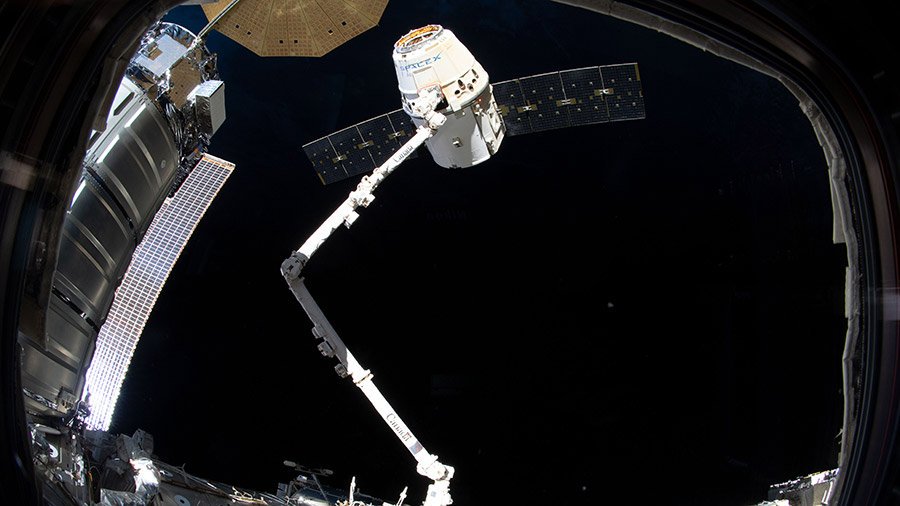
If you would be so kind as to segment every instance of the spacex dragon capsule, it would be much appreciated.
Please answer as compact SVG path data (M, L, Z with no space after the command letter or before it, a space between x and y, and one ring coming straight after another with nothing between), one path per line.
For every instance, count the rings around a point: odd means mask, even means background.
M410 31L395 43L392 55L404 110L418 127L426 121L415 113L414 106L421 90L437 87L444 98L436 110L446 116L446 123L425 144L437 164L446 168L465 168L481 163L497 152L504 137L505 126L494 98L488 74L469 51L452 32L439 25L433 24Z

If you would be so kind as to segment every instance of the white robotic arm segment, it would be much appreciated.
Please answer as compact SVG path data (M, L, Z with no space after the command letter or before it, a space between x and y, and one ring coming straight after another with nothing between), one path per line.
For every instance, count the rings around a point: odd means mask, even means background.
M425 142L434 132L428 127L420 127L412 138L403 145L400 150L381 166L360 181L356 189L348 197L318 228L303 244L295 253L302 258L304 264L342 224L349 227L353 224L358 217L356 210L359 206L366 207L375 199L373 193L377 186L405 160L411 153Z
M366 207L374 200L374 191L382 181L407 159L410 154L422 145L445 123L446 117L433 109L444 99L438 87L421 90L414 109L426 119L426 123L418 128L413 136L388 160L369 175L363 177L357 187L348 197L291 256L282 266L283 275L297 277L303 266L308 260L335 231L342 224L349 228L359 216L356 210L359 206Z
M327 357L335 357L339 362L334 369L342 377L349 377L363 393L385 422L416 460L418 473L434 481L429 487L429 499L425 501L425 506L445 506L452 503L449 493L449 480L453 477L454 468L440 463L437 457L427 451L378 389L374 383L372 373L356 360L325 316L307 289L302 278L297 277L290 279L286 277L291 291L303 308L314 325L312 331L314 337L322 340L318 346L319 350ZM433 494L432 487L437 487Z
M322 341L317 345L320 352L327 357L336 357L339 362L334 368L341 377L350 377L363 393L382 418L417 461L417 472L435 481L429 487L424 506L446 506L453 503L449 492L449 481L454 473L454 469L439 462L437 457L427 452L374 384L372 373L361 365L347 348L306 288L300 273L309 259L342 223L349 228L358 217L356 208L368 206L374 199L373 193L377 186L415 150L434 134L446 122L446 116L434 110L444 99L439 87L431 87L420 91L415 102L406 104L425 122L417 128L416 133L388 160L369 175L362 178L356 189L348 197L289 258L282 263L281 271L292 292L313 323L313 335Z

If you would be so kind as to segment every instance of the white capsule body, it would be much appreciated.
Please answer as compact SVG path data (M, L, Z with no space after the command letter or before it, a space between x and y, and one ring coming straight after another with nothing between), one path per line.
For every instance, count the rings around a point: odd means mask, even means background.
M438 87L444 99L438 110L447 117L447 121L435 135L425 143L437 165L448 168L464 168L481 163L497 152L504 136L505 127L493 96L488 74L452 32L435 24L411 31L394 44L393 59L404 109L416 125L424 124L424 120L413 113L411 105L418 99L419 90Z

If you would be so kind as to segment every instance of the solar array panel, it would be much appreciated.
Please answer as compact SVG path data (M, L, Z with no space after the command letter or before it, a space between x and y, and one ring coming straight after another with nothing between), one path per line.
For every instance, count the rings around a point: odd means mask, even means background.
M639 71L636 63L583 68L536 75L493 84L494 96L507 127L506 135L518 135L574 126L645 118L645 111Z
M86 376L86 391L90 396L91 413L85 421L90 429L108 430L119 393L141 334L166 280L196 226L235 167L233 163L205 154L185 180L172 198L166 200L153 219L144 237L135 250L131 262L118 287L106 320L98 334L95 352Z
M532 131L531 121L527 111L525 98L520 84L518 80L511 80L493 84L493 94L503 117L506 128L507 135L516 135Z
M606 98L609 110L610 121L619 121L635 119L641 119L645 117L644 102L640 80L640 76L637 64L619 65L600 67L604 85L611 93Z
M605 94L596 94L596 90L604 88L597 67L583 69L578 69L559 72L564 91L572 106L566 108L569 112L571 125L582 125L600 123L609 121L608 109L604 101Z
M567 100L566 99L558 71L553 73L542 74L519 79L525 101L529 106L533 105L536 109L526 111L530 117L533 132L562 128L570 126L568 111L568 107L556 105Z
M207 0L193 3L200 3L207 19L211 21L227 7L232 6L215 26L216 30L260 56L322 56L354 37L378 24L389 0L286 0L246 1L237 3L226 1L211 2Z
M324 185L362 174L373 170L385 162L415 133L416 128L409 117L401 108L386 114L370 119L306 144L302 147ZM409 158L415 157L414 152Z
M492 84L494 97L504 121L507 135L511 136L576 126L645 118L645 109L638 65L634 63L589 67L535 75ZM363 122L302 146L323 184L328 184L368 172L383 164L416 130L407 113L400 109Z

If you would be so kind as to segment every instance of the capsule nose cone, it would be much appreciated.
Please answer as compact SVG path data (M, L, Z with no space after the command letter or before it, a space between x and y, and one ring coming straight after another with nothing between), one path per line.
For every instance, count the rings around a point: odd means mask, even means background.
M411 30L395 42L394 49L397 52L407 52L413 50L429 39L439 35L443 29L441 25L435 24L431 24L423 27Z

